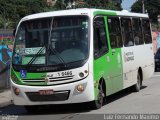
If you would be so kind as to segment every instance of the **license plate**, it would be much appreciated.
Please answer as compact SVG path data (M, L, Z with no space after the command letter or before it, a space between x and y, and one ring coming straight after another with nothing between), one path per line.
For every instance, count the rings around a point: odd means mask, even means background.
M41 95L50 95L54 94L54 91L52 90L40 90L39 93Z

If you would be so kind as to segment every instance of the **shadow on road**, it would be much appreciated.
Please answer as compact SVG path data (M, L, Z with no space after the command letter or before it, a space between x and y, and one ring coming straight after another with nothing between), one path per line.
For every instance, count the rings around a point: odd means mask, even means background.
M107 97L106 100L105 104L103 105L106 105L120 99L132 93L133 93L133 92L132 88L126 88L128 89L121 90L121 91ZM142 86L141 89L142 90L146 88L148 86Z
M65 105L67 104L63 105L52 105L40 107L36 106L34 107L37 107L37 111L36 111L33 113L28 113L23 106L19 106L11 105L2 109L0 109L0 115L17 115L21 116L38 115L49 115L53 114L51 115L62 114L81 113L85 113L90 111L92 110L88 107L88 103L82 103L84 104L80 103L82 104L71 104ZM106 105L122 98L132 93L131 90L132 92L131 88L128 88L112 95L107 97L106 99L106 103L103 105ZM145 89L148 86L142 86L141 90Z
M86 107L86 103L82 103L84 104L71 104L65 105L67 104L63 105L56 105L40 106L34 106L37 107L37 111L34 111L34 113L28 113L23 106L21 106L11 105L2 109L0 109L0 115L17 115L21 116L26 115L24 116L29 115L42 115L57 114L64 114L79 113L83 113L88 112L91 110Z

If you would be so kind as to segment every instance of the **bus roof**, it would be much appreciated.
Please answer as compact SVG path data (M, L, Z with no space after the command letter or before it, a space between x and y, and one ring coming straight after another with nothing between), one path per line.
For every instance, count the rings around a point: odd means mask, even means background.
M29 15L23 18L22 17L22 21L31 19L42 18L55 16L59 16L74 15L94 15L99 14L108 15L112 15L127 16L139 17L143 17L147 18L148 16L148 14L135 13L129 12L125 10L119 11L109 10L97 9L83 8L80 8L76 9L72 9L64 10L56 11L46 12L40 13Z

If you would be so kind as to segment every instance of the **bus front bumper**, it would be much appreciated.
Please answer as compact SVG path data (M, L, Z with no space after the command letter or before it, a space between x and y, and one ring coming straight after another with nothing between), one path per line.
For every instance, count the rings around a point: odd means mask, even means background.
M80 81L79 81L72 83L59 85L51 86L31 86L19 85L15 84L11 79L11 90L13 98L13 101L15 105L39 105L58 104L64 104L75 103L79 103L93 101L94 99L94 86L93 79L90 79L89 75L88 77ZM81 84L84 88L84 91L82 92L77 91L77 88L79 84L81 90Z

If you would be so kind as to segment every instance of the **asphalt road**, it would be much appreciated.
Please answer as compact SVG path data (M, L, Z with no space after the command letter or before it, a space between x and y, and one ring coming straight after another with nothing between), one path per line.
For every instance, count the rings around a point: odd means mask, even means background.
M32 114L27 113L27 112L24 107L19 106L11 105L2 109L0 109L0 119L4 120L6 116L7 117L13 118L16 120L27 120L37 119L38 120L85 120L89 120L104 119L104 114L130 114L128 113L134 114L138 113L139 114L143 113L149 114L147 113L154 114L160 114L160 73L156 73L149 79L144 81L142 90L139 92L130 92L130 89L124 90L120 92L108 97L107 99L107 103L100 109L96 110L92 110L86 107L88 105L86 104L82 104L62 105L48 106L43 109L37 109L37 112Z

